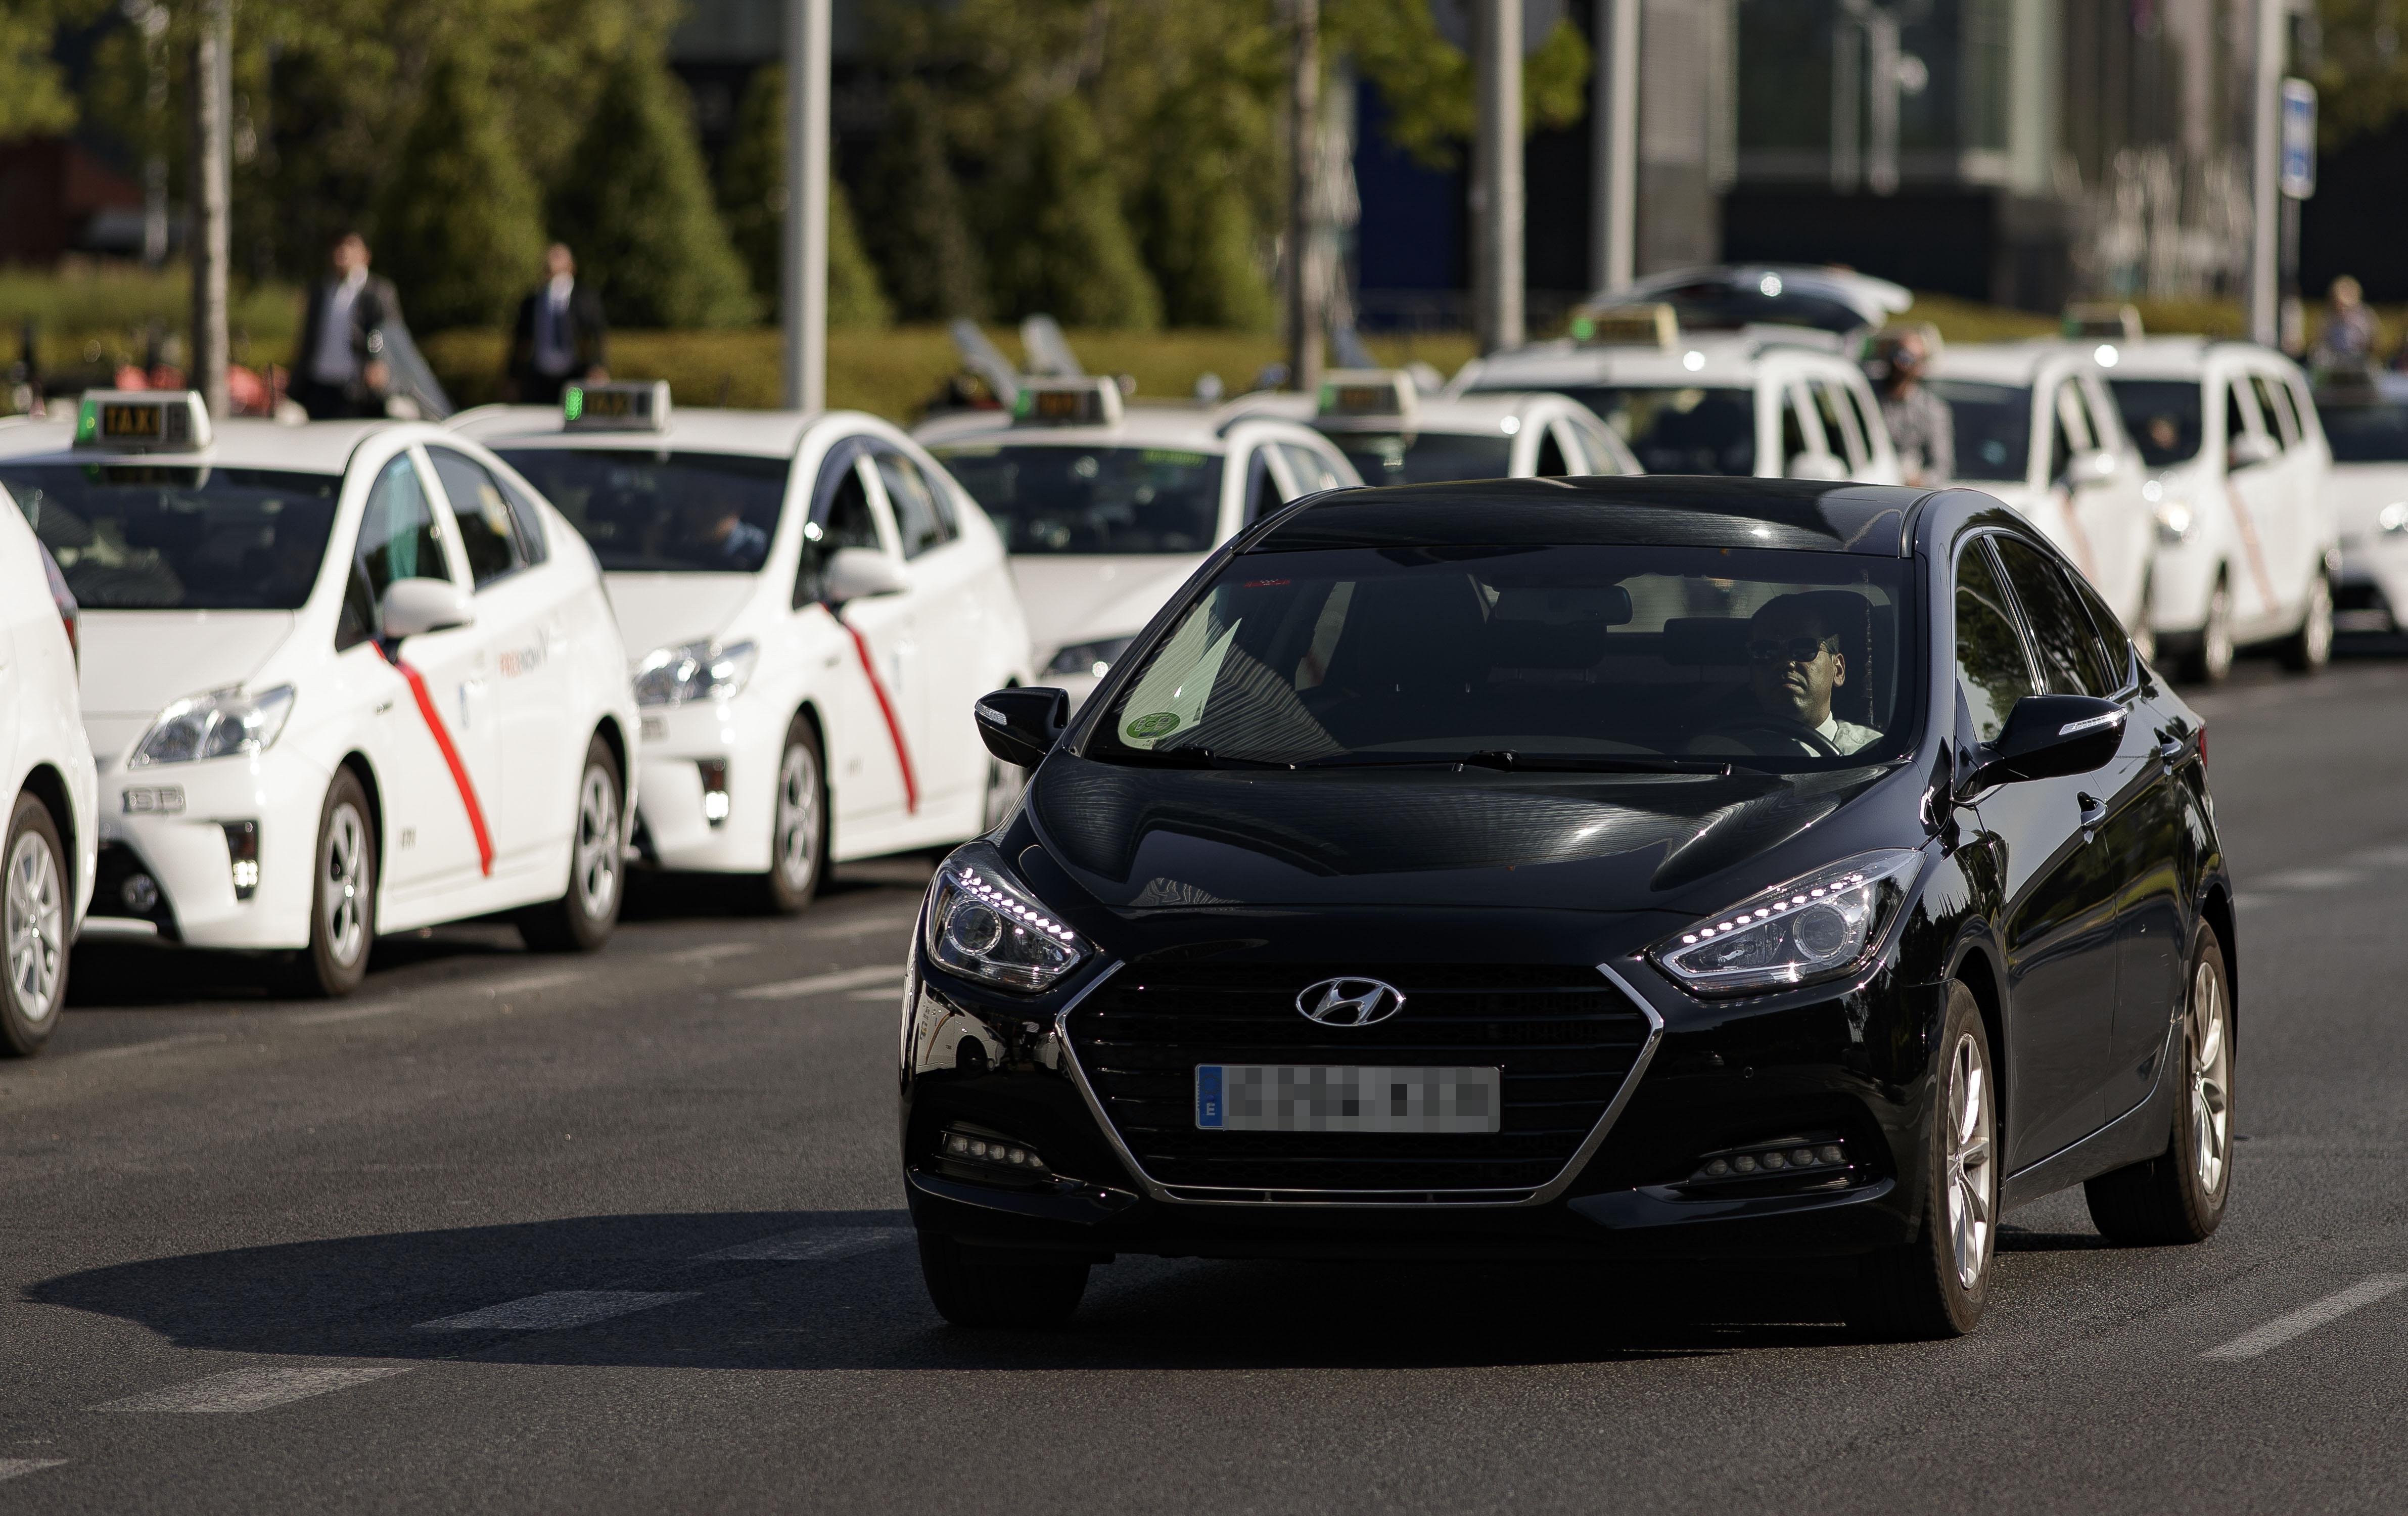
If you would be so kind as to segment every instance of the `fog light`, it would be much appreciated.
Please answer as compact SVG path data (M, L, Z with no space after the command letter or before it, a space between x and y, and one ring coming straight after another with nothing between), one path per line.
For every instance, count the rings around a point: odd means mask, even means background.
M731 801L727 790L727 759L698 759L697 765L703 787L703 812L706 820L713 828L723 825L731 814Z
M146 873L134 873L122 883L120 894L122 904L138 915L148 915L160 901L160 892L154 880Z
M1691 1183L1777 1175L1842 1180L1849 1162L1844 1141L1809 1135L1786 1137L1706 1156L1686 1181Z
M1025 1145L989 1136L950 1128L943 1134L940 1146L945 1158L979 1166L1017 1172L1024 1175L1042 1175L1048 1172L1037 1151Z
M221 822L226 841L233 886L236 900L249 900L254 895L261 880L259 854L259 826L256 821Z

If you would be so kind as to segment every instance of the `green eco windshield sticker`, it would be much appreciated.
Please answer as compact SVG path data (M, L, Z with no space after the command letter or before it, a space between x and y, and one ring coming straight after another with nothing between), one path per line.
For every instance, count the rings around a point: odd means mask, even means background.
M1158 712L1135 719L1125 728L1128 737L1143 739L1154 738L1168 735L1181 725L1181 716L1170 712Z

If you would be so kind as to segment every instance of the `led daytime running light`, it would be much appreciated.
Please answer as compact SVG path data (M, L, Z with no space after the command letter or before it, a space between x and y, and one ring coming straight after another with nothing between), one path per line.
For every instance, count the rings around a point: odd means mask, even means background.
M1010 920L1058 939L1067 946L1077 948L1082 946L1076 933L1069 928L1033 909L983 877L975 868L959 865L953 872L952 880L967 896Z
M1682 935L1681 943L1685 946L1788 913L1823 900L1837 893L1859 887L1866 882L1868 876L1862 871L1856 871L1825 884L1818 884L1808 890L1749 910L1741 910L1729 918L1711 925L1701 925L1694 931Z

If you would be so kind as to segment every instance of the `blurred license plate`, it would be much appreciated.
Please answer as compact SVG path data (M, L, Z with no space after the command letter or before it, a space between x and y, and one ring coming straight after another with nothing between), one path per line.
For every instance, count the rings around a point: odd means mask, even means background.
M1196 1120L1197 1128L1222 1130L1385 1133L1497 1133L1499 1129L1501 1070L1496 1067L1424 1067L1203 1065L1196 1068Z

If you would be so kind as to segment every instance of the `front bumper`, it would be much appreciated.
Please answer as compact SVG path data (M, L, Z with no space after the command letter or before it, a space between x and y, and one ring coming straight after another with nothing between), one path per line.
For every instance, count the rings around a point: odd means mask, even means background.
M2401 614L2408 613L2408 535L2386 533L2377 528L2364 534L2345 536L2342 544L2342 563L2336 584L2335 632L2386 634L2400 630Z
M103 855L88 920L106 933L147 922L162 936L201 948L281 951L308 946L318 823L331 773L294 747L279 746L254 755L133 768L114 766L99 776L99 839ZM246 894L238 886L226 822L256 824L257 882ZM136 878L150 880L159 898L149 909L128 893Z
M770 867L777 774L788 712L770 713L764 703L737 699L640 708L638 807L647 862L670 870L759 874Z

